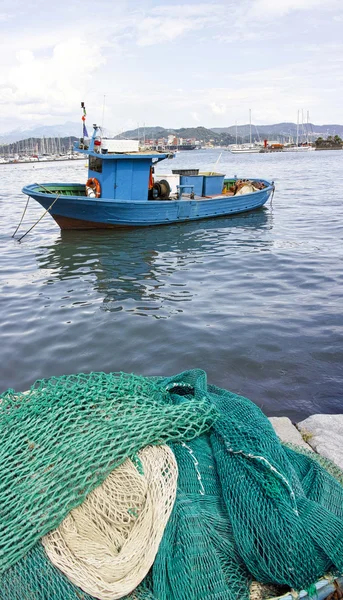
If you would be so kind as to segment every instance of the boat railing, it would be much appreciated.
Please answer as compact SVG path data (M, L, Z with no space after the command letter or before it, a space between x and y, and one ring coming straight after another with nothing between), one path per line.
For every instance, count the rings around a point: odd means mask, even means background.
M177 196L180 201L182 198L182 194L185 189L190 189L190 198L193 199L194 199L194 185L186 184L181 184L183 185L178 185L176 186L177 190Z

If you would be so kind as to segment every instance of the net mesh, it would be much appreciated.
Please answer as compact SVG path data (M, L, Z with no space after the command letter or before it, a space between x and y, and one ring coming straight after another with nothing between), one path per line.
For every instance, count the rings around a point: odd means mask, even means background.
M2 574L0 584L0 596L1 600L93 600L95 597L86 593L81 589L71 583L65 575L53 565L46 555L42 544L38 543L22 558L15 564ZM156 600L150 591L145 580L132 594L126 598L129 600Z
M246 399L208 384L204 371L192 370L170 378L140 378L132 376L95 374L78 379L76 403L67 378L40 383L25 397L9 392L2 397L3 419L27 409L12 422L11 445L6 442L6 461L12 451L11 473L3 466L6 486L1 477L0 500L5 491L10 498L24 488L31 499L40 499L42 506L19 519L14 501L5 511L7 522L1 533L3 573L0 582L0 600L90 600L90 596L72 583L49 561L40 543L33 546L32 541L42 536L46 523L54 522L53 530L70 510L81 503L87 494L125 459L147 445L167 443L175 455L179 472L176 499L154 562L146 578L127 598L137 600L247 600L252 581L297 589L306 589L328 571L343 572L343 489L339 476L333 477L314 457L282 445L269 422L257 406ZM33 436L35 418L42 424L42 414L50 413L50 407L56 418L60 410L65 416L58 421L64 444L59 448L55 429L45 431L39 439L53 453L38 463L46 468L58 460L66 489L61 503L56 491L57 479L54 466L48 469L47 487L42 487L43 467L37 477L34 461L30 460L32 449L23 446L23 439L38 443ZM22 488L22 462L31 478ZM58 388L59 410L54 409L54 388ZM74 426L68 424L73 406L72 414L77 415ZM11 549L11 537L16 544L16 554ZM20 508L27 506L18 494ZM88 447L95 449L89 459ZM97 382L93 388L88 385L92 380Z
M146 575L152 565L175 500L177 481L177 463L171 450L166 446L148 446L139 452L134 462L128 459L108 476L102 485L96 488L81 505L69 513L58 528L43 537L42 542L46 553L52 562L56 566L74 583L90 594L102 600L109 600L119 598L135 589Z
M152 380L131 375L94 373L89 375L70 376L38 381L27 394L16 394L12 390L1 396L0 409L0 506L0 572L18 560L45 534L57 527L68 513L82 503L86 496L126 459L147 445L194 438L209 428L215 417L215 409L205 400L193 398L175 406L170 402L169 394Z

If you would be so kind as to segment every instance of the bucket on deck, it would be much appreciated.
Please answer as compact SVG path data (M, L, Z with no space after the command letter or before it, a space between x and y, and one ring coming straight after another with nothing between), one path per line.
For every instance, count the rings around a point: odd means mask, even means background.
M203 196L207 196L218 195L222 193L223 186L225 174L215 173L206 172L200 174L203 175Z
M190 176L181 175L180 178L180 185L187 186L194 186L193 190L195 195L198 196L202 196L203 194L203 177L202 175L198 175ZM183 189L186 194L190 193L192 190L190 187L189 191L188 189Z

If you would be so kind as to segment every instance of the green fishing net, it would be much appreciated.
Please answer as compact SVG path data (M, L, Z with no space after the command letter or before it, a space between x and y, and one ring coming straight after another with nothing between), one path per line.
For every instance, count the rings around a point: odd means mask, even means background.
M49 560L45 553L42 544L38 543L22 558L18 562L3 573L0 578L0 600L93 600L93 597L71 583ZM148 587L144 581L135 592L126 597L127 600L155 600Z
M343 472L333 461L302 446L291 443L283 443L283 446L290 461L295 464L299 461L298 466L299 472L303 472L305 476L310 465L315 470L317 469L313 463L318 463L327 472L331 475L343 486ZM309 458L310 462L304 461L303 456ZM320 470L315 472L320 472Z
M191 439L210 428L217 412L205 399L186 399L175 407L170 401L170 394L153 380L124 374L94 373L90 375L69 376L38 381L27 394L19 394L9 391L0 398L0 572L16 562L46 533L58 526L65 516L83 501L89 492L99 485L113 469L146 445Z
M312 456L282 446L271 425L260 409L247 399L208 384L204 371L192 370L170 378L147 378L114 374L93 374L38 382L26 396L9 392L1 397L1 425L4 444L1 448L0 511L1 519L0 556L3 573L0 579L0 600L91 600L89 596L72 584L51 564L38 540L47 530L52 528L120 463L139 449L151 443L168 443L174 452L179 468L178 490L175 503L150 574L128 598L134 600L248 600L251 580L299 589L307 588L328 571L343 571L343 486Z

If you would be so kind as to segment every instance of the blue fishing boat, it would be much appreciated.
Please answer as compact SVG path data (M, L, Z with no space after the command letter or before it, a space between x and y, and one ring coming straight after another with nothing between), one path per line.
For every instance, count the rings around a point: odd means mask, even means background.
M23 188L23 192L37 201L46 209L62 230L116 228L120 226L147 226L167 224L209 218L246 212L262 207L274 191L274 184L261 179L241 180L236 178L226 179L224 175L219 173L199 173L199 171L174 171L172 176L155 176L154 165L172 155L164 153L140 150L136 140L116 140L103 138L100 127L94 125L93 136L88 140L84 137L75 143L74 150L88 157L88 178L86 184L74 183L49 183L28 185Z

